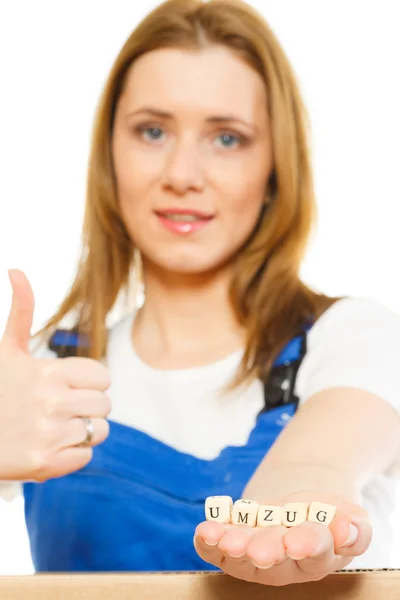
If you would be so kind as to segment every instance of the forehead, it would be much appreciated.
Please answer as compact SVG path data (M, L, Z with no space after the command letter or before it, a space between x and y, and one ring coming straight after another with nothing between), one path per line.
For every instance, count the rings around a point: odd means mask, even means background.
M132 109L157 102L160 107L165 109L205 111L205 112L227 110L231 112L237 111L238 116L250 118L261 118L266 111L266 92L264 82L259 74L227 48L220 46L214 46L200 51L190 51L166 48L148 52L137 59L128 72L121 103Z

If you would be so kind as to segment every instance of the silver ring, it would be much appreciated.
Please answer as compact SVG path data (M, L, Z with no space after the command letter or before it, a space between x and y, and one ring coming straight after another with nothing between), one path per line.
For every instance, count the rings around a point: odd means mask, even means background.
M86 437L83 442L78 445L85 447L85 446L89 446L93 438L94 433L94 429L92 421L89 417L83 416L81 418L83 421L85 425L86 433Z

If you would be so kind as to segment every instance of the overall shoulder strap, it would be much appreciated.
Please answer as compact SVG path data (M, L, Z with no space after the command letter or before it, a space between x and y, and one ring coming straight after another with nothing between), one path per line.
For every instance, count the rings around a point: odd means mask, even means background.
M57 329L53 334L49 341L48 346L50 350L56 353L58 358L63 358L77 356L78 352L78 348L89 348L89 343L88 336L79 333L75 330Z
M280 354L274 364L269 375L264 383L264 406L261 412L265 412L284 405L291 404L295 404L295 410L297 410L299 399L294 393L296 377L302 361L306 353L307 339L307 331L311 328L308 325L303 332L298 336L292 339Z

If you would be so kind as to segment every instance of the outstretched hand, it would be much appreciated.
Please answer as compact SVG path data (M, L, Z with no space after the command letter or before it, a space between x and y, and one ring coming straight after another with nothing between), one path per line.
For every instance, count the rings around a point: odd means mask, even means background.
M194 546L200 557L230 575L247 581L276 586L320 580L329 574L346 567L352 561L353 557L361 555L368 549L372 538L372 531L367 512L363 507L346 501L335 495L305 490L270 503L282 506L286 503L319 501L336 506L336 513L330 525L307 521L293 527L274 525L262 527L205 521L197 526L194 538Z

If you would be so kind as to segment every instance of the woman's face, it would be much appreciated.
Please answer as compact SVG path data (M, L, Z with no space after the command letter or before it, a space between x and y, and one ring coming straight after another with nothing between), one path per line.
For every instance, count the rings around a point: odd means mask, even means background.
M113 136L113 155L119 201L123 219L131 238L142 254L145 265L179 273L204 273L224 266L249 238L257 222L265 196L266 185L272 168L272 151L267 109L266 91L261 77L224 47L215 46L197 53L173 49L163 49L150 52L140 57L129 70L124 90L117 107Z

